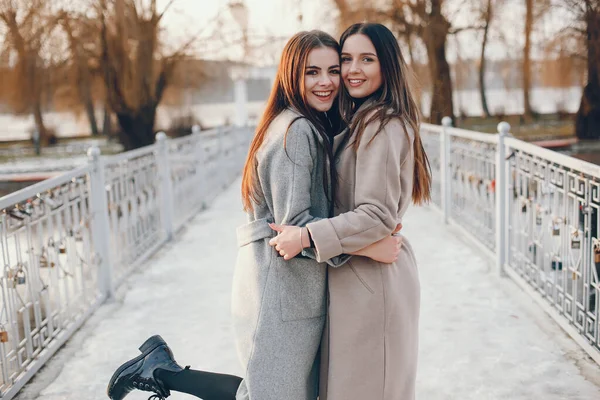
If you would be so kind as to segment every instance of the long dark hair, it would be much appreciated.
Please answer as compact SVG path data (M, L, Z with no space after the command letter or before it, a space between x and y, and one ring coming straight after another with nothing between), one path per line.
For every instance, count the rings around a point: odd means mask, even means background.
M340 43L341 48L351 35L362 34L368 37L375 48L380 64L382 79L382 86L366 101L370 103L358 112L358 102L350 96L346 89L342 88L340 96L340 111L351 132L357 132L354 148L357 149L366 126L375 121L379 122L379 133L392 118L399 118L404 124L404 130L407 135L406 125L411 126L415 137L413 146L415 161L412 199L415 204L421 204L430 200L431 182L431 170L428 158L423 147L419 131L420 117L419 109L411 90L408 79L408 68L396 39L390 30L380 23L358 23L349 27L341 36Z
M335 197L335 188L337 184L337 177L330 138L328 132L339 129L339 111L335 102L333 107L326 115L311 108L307 103L304 83L306 65L309 54L313 49L325 47L331 48L339 54L340 48L336 40L325 32L314 30L300 32L294 35L284 47L276 76L268 101L251 143L243 171L242 182L242 199L244 210L250 212L253 208L253 204L257 204L261 201L257 175L256 153L262 144L269 126L277 116L287 108L294 109L303 116L294 119L290 124L301 118L305 118L314 126L324 145L325 156L323 168L330 173L324 173L323 185L330 205L331 214Z

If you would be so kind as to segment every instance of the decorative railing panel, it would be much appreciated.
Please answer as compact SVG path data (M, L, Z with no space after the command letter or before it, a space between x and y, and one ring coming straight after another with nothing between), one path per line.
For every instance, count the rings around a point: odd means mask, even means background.
M0 361L1 366L0 387L1 398L6 398L7 393L14 393L22 384L22 377L27 374L34 362L51 347L58 348L66 338L70 330L81 323L103 298L97 284L98 266L98 255L94 246L91 229L92 215L90 209L89 170L87 166L24 190L0 200L3 212L0 216L0 233L3 270L0 280Z
M523 286L596 361L600 364L600 282L600 233L599 229L600 189L600 167L510 137L508 123L499 124L500 134L493 135L452 128L447 118L444 128L423 124L421 131L424 145L430 159L433 169L433 202L444 212L445 219L461 227L470 237L496 258L497 267Z
M229 128L196 133L180 139L168 140L162 132L157 135L157 144L113 156L101 157L96 147L88 152L89 164L52 179L44 181L0 199L0 255L4 264L0 284L0 399L12 399L21 388L104 300L113 294L125 277L172 237L175 231L212 199L240 173L251 136L250 128Z
M600 272L600 247L598 223L600 167L592 165L573 165L573 160L560 154L537 148L532 154L530 145L511 139L512 152L509 167L509 177L512 181L512 188L509 194L509 234L507 268L511 269L533 288L591 344L600 349L598 302L600 296L598 276Z
M159 194L160 181L159 177L157 153L155 148L150 146L130 155L124 154L105 158L105 180L108 202L108 213L110 228L110 242L114 281L117 287L129 272L154 249L166 242L166 235L161 220L161 204Z
M460 131L450 129L449 134L450 158L449 162L450 198L450 214L452 219L459 222L465 228L482 242L491 251L495 251L495 167L496 143L483 141L485 139L494 138L494 135L482 134L479 141L462 137Z

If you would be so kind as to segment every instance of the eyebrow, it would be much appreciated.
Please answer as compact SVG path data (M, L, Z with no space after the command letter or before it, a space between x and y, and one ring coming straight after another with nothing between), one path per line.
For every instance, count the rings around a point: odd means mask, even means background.
M306 69L316 69L321 70L321 68L316 66L307 66ZM334 64L336 65L333 65L327 68L329 69L334 68L338 68L340 67L339 64Z
M373 53L369 52L365 52L367 53L360 53L359 55L363 56L366 55L370 55L376 57L377 57L377 55ZM350 55L350 53L344 52L343 51L342 55Z

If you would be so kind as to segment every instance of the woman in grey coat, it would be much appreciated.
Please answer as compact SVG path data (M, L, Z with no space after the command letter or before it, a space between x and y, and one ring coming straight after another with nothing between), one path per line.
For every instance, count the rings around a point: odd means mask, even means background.
M157 399L167 397L172 390L188 393L206 400L313 400L317 399L318 353L325 320L326 265L309 258L300 257L286 263L268 243L274 235L268 223L304 225L330 216L333 208L335 177L331 139L326 133L337 129L337 124L326 116L336 99L340 82L339 45L330 35L319 31L300 32L291 39L284 49L273 89L251 144L242 180L242 199L249 221L237 230L239 250L233 284L232 308L234 331L238 352L245 370L245 378L181 368L174 360L165 342L159 337L150 338L140 349L142 354L120 366L109 383L108 392L110 399L120 400L133 389L154 391ZM398 253L398 238L387 237L354 253L382 261L394 259ZM350 255L330 259L331 264L342 264Z
M348 129L335 138L334 148L339 179L335 217L308 223L305 227L272 225L280 234L270 242L286 259L290 259L312 243L312 251L321 262L344 253L349 253L390 234L402 218L411 202L419 204L430 200L431 176L428 159L421 142L418 128L419 111L408 84L408 69L394 35L382 24L362 23L349 27L341 37L342 77L345 89L341 94L341 113L350 119ZM416 259L409 242L404 238L400 254L396 262L386 265L364 257L353 257L342 267L328 269L328 320L323 342L320 393L320 400L413 400L415 396L415 382L417 365L420 288Z

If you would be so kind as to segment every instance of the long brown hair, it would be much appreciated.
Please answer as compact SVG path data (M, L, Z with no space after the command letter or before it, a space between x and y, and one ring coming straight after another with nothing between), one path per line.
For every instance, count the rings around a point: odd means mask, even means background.
M317 134L321 136L325 151L324 172L329 168L329 173L324 173L323 185L330 205L330 214L332 213L337 180L331 142L326 132L332 129L338 129L339 125L335 119L339 119L336 101L333 108L328 112L328 116L313 109L308 105L304 88L306 63L310 52L316 48L328 47L339 53L340 47L336 40L327 33L317 30L298 32L288 41L284 48L271 92L261 119L257 126L254 137L251 143L242 175L242 199L244 210L248 212L253 209L253 204L257 204L261 201L257 175L257 167L256 154L263 142L269 126L280 113L289 107L302 115L293 120L290 124L301 118L306 118L315 129Z
M408 76L408 68L396 39L390 30L380 23L358 23L349 27L342 35L340 41L341 48L350 36L357 34L362 34L368 37L374 46L380 63L382 79L382 86L368 99L361 99L361 102L368 101L370 103L358 112L358 101L350 96L346 89L342 88L340 98L340 111L342 116L349 125L351 132L357 132L354 148L358 148L361 136L366 126L375 121L379 122L379 133L392 118L400 118L404 125L405 134L407 134L406 125L411 127L415 136L413 145L415 162L412 199L415 204L421 204L430 201L431 181L431 167L422 143L419 131L420 117L420 112L409 85Z

